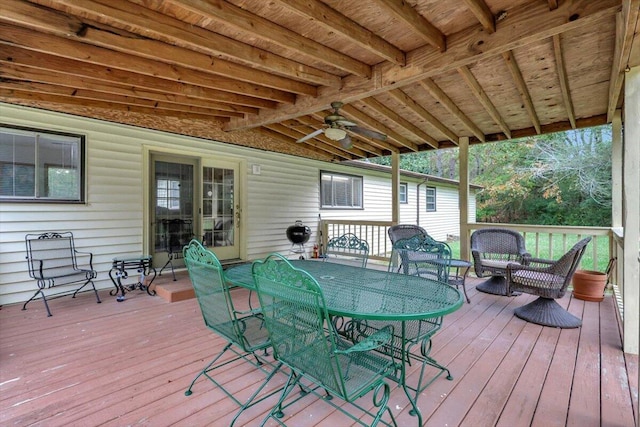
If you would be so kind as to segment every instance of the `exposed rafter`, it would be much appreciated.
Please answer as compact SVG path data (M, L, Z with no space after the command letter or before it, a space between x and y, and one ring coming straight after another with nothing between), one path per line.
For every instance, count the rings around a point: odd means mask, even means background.
M567 116L571 124L572 128L576 128L575 120L575 116L573 104L571 97L568 78L566 71L565 63L563 58L560 35L558 34L553 36L553 41L554 53L560 86Z
M491 11L484 0L464 0L469 9L476 17L482 25L485 30L489 33L495 32L495 20L493 15Z
M523 103L524 107L525 107L533 125L539 135L541 130L539 119L525 81L512 51L509 51L502 54L506 64L510 71Z

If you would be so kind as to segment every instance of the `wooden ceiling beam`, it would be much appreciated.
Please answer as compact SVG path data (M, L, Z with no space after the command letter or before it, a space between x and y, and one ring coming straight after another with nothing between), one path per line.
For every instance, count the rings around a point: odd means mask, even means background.
M553 35L553 46L554 54L559 81L566 113L573 128L575 129L575 116L573 104L571 96L568 78L562 52L560 34Z
M160 41L217 57L232 58L246 65L309 83L337 87L342 83L340 77L324 71L282 57L266 51L187 23L125 0L109 0L108 4L92 0L77 1L73 0L29 0L32 2L106 25Z
M447 40L445 35L438 29L414 9L410 6L408 2L401 0L376 0L379 4L394 14L399 19L411 27L414 31L422 36L426 42L439 51L444 52L447 48Z
M492 102L475 77L467 67L459 67L458 71L474 95L483 106L487 112L502 131L510 140L511 137L511 132L509 128L495 106Z
M97 108L112 111L122 111L138 113L146 115L152 115L171 116L182 119L192 119L203 120L215 118L217 122L223 122L229 119L226 117L215 117L198 113L172 110L150 107L116 103L107 101L84 99L72 96L47 94L0 88L0 98L17 99L28 101L34 101L40 103L44 102L54 104L62 104L87 108Z
M640 18L640 0L624 0L622 9L616 16L616 30L614 55L609 84L609 90L607 114L607 120L611 122L615 111L618 105L621 92L624 80L624 73L629 63L633 39L637 23Z
M469 9L475 16L481 24L485 30L489 33L495 32L495 20L493 15L491 11L484 0L464 0L467 5Z
M539 135L541 132L541 128L539 119L537 114L530 94L523 76L512 51L506 51L502 55L511 74L524 106L534 127Z
M459 137L425 109L407 94L399 89L394 89L388 92L392 96L399 102L411 110L421 118L426 121L447 137L451 141L457 145Z
M350 105L345 105L340 110L342 114L371 129L381 133L386 134L388 138L394 140L400 145L410 150L415 152L419 151L418 145L414 143L405 137L399 134L392 129L374 119L363 112Z
M3 12L0 16L0 22L10 23L41 32L133 55L174 65L184 66L195 70L227 77L247 83L293 93L311 96L317 96L317 90L316 86L283 77L221 59L214 59L209 55L158 41L142 37L129 37L102 30L85 25L78 18L65 16L59 12L16 0L5 0L3 4Z
M402 117L397 113L374 98L372 97L361 100L363 104L379 113L416 137L422 140L436 149L438 148L438 141L429 135L424 131L406 119Z
M201 0L166 0L164 2L201 16L207 20L218 21L247 33L256 38L261 39L306 56L311 60L319 61L343 71L367 78L371 78L371 69L369 65L319 43L312 39L304 37L297 33L238 7L226 1L218 1L214 3Z
M348 38L354 43L367 50L397 65L402 66L406 65L406 57L404 52L367 29L361 26L320 1L314 0L277 0L292 10L308 18L313 19L316 23L325 27Z
M258 108L275 108L276 102L240 95L213 89L135 73L58 57L2 44L0 40L0 63L19 64L36 69L76 76L99 79L114 84L118 84L130 87L133 86L160 91L216 101Z
M229 117L242 117L246 114L257 114L259 109L218 102L210 99L191 98L178 94L173 94L166 91L160 91L146 90L141 88L129 87L121 84L114 84L96 79L78 76L71 78L66 74L58 72L52 73L36 68L14 64L3 63L0 77L11 80L29 82L36 82L53 86L68 87L74 90L86 90L108 94L112 94L161 102L214 109L226 112Z
M367 80L353 76L344 78L342 88L323 88L318 98L298 97L295 106L280 106L272 111L261 111L260 116L252 116L245 119L232 119L225 130L238 130L251 128L271 122L276 122L319 111L336 99L348 103L385 92L391 89L409 85L485 59L489 59L504 52L546 39L560 33L583 27L596 28L600 21L615 16L619 8L619 0L574 0L561 3L557 9L550 12L546 3L534 1L511 9L495 33L491 34L479 30L480 25L469 28L447 37L447 51L442 53L434 51L430 46L422 47L407 53L407 65L402 68L387 62L374 66L374 78Z
M236 117L243 116L243 114L201 107L144 99L142 98L103 93L89 90L40 83L0 79L0 88L17 91L38 93L44 96L51 95L55 97L63 96L92 101L100 101L111 102L115 104L132 105L142 107L154 108L159 110L182 111L180 112L199 114L218 117Z
M479 140L483 142L485 141L484 133L482 131L473 121L464 114L451 98L431 79L427 78L418 83L435 99L439 102L452 114L461 121L468 131L472 134ZM458 141L452 141L457 145Z

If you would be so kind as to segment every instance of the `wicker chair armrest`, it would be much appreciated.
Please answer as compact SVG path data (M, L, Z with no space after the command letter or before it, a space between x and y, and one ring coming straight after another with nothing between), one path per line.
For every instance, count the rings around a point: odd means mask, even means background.
M513 263L507 264L507 271L513 272L523 270L537 272L546 272L551 264L551 263L544 264L538 261L531 259L529 264L525 265Z
M373 350L388 344L391 342L393 335L393 328L391 325L387 325L361 341L346 349L342 350L336 350L335 353L340 354L347 354L355 352L361 352Z

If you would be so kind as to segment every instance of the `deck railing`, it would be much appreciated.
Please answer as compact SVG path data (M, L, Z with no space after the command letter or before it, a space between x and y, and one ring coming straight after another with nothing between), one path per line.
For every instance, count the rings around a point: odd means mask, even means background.
M615 258L620 247L614 240L611 228L603 227L574 227L508 224L473 223L469 225L469 236L461 240L460 245L468 245L470 235L473 231L478 229L498 227L511 229L520 232L525 237L527 250L533 257L552 259L558 258L568 251L575 242L590 235L592 240L581 262L580 268L590 270L605 271L610 259ZM370 248L369 259L389 262L392 246L387 234L388 228L394 224L390 221L367 221L331 219L322 221L322 244L324 248L328 239L347 233L353 233L368 241ZM611 278L615 284L617 276L614 271Z

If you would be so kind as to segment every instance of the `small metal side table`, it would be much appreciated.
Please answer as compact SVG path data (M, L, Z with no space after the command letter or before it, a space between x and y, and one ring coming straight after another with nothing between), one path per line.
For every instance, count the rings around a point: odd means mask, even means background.
M151 285L156 276L156 271L152 264L152 256L141 255L127 258L121 257L117 257L113 259L112 266L109 275L116 289L110 291L110 295L117 295L117 301L124 301L125 297L125 292L132 291L136 289L145 290L147 294L152 296L156 294L155 290L151 290ZM122 280L128 278L128 270L135 270L138 275L138 282L127 285L123 284ZM145 277L152 274L151 281L145 285Z
M450 268L449 283L457 288L461 285L466 299L467 303L470 303L470 300L466 292L466 286L465 284L468 273L472 264L467 261L459 259L451 259L450 264Z

